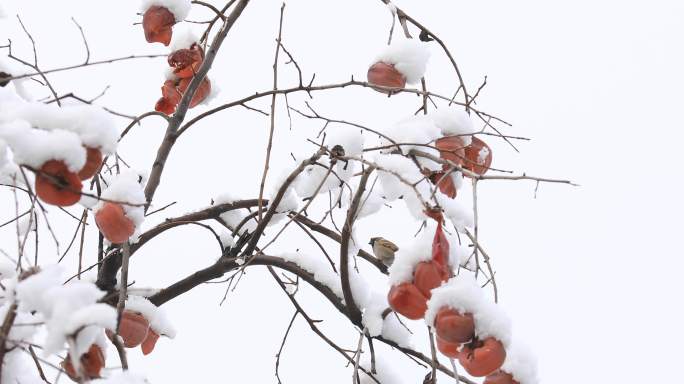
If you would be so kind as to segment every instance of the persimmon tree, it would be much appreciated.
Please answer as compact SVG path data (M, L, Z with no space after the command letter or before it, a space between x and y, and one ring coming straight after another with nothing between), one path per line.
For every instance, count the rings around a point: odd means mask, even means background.
M353 383L394 383L400 381L374 345L388 345L425 368L425 376L412 380L430 383L448 379L469 384L483 376L486 383L537 383L534 360L522 346L498 304L499 289L492 259L479 239L477 184L497 181L573 184L569 181L520 175L496 163L491 143L497 140L516 151L514 142L526 138L508 135L511 125L478 105L478 97L486 84L466 84L453 54L436 33L388 0L382 0L392 18L386 46L368 66L367 73L328 84L319 82L284 44L282 28L287 9L282 3L275 46L254 49L274 49L272 87L233 99L216 96L212 65L235 24L251 22L242 12L257 0L232 0L218 5L203 1L173 0L144 0L140 15L140 39L170 47L163 66L168 78L160 85L160 98L130 117L77 96L78 83L70 93L60 94L49 82L52 73L157 56L130 56L94 61L89 56L83 64L56 68L40 68L30 30L17 18L33 46L34 58L18 57L13 39L1 48L7 53L0 66L0 182L13 198L1 201L0 230L16 238L16 245L2 244L0 354L2 382L41 383L64 374L76 382L144 383L144 377L129 372L127 349L141 347L145 356L158 348L173 348L173 319L164 315L164 305L205 283L218 280L234 289L248 268L266 268L272 278L265 283L278 285L295 312L273 315L287 325L275 366L277 381L280 355L296 318L302 318L323 342L338 353ZM163 217L168 205L155 200L155 192L174 172L166 162L186 132L234 107L243 107L270 121L262 164L252 164L254 179L241 182L259 185L257 195L208 197L205 207L185 206L186 215ZM127 279L145 245L169 230L181 234L189 224L208 231L218 244L216 262L155 290L140 290ZM392 104L399 97L414 96L415 109L396 111L401 118L389 128L379 129L339 117L324 116L310 101L323 92L359 88ZM362 233L356 224L390 205L401 208L405 222L387 225L416 226L416 236L399 242L393 262L380 261L366 244L377 233ZM290 159L277 159L272 151L277 118L287 119L291 127L305 120L323 125L306 139L309 150L275 180L271 168ZM143 119L155 119L166 128L152 164L128 164L116 148ZM326 334L298 298L300 288L317 290L320 299L336 309L328 315L342 317L358 334L351 352ZM430 55L446 56L457 79L450 94L439 94L428 89ZM56 215L69 217L73 237L60 240L51 225ZM99 229L96 248L84 247L85 227L89 222ZM427 350L413 346L407 339L419 328L426 329ZM192 7L201 7L211 16L202 22L185 20ZM310 240L310 253L293 244L293 232ZM121 369L104 370L108 353L117 355ZM296 83L282 84L278 77L284 71L296 71ZM29 80L41 84L43 94L33 94L24 87ZM55 261L49 242L68 245ZM61 261L70 259L78 265L77 273L68 272ZM185 198L182 194L175 197L179 206ZM87 49L87 38L77 23ZM254 106L265 102L271 109ZM284 104L286 115L277 116Z

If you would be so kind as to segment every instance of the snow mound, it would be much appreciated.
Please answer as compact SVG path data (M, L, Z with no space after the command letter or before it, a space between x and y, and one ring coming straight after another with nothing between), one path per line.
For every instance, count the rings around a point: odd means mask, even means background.
M426 44L414 39L405 39L393 43L384 49L377 57L375 61L393 65L400 73L405 76L408 83L418 83L425 73L430 54Z

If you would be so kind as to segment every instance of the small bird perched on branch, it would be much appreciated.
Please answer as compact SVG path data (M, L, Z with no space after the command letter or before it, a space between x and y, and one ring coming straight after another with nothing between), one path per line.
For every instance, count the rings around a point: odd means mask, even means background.
M395 257L395 253L399 248L392 242L381 237L374 237L370 239L369 244L373 247L373 251L374 255L388 267L392 265Z

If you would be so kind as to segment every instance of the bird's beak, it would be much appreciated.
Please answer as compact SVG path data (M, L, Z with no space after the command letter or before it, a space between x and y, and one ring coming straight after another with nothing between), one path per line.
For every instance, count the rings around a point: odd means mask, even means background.
M371 245L372 245L373 241L371 239L368 244Z

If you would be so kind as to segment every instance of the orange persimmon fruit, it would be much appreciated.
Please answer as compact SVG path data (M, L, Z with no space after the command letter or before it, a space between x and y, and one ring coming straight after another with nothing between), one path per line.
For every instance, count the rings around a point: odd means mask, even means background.
M135 231L135 225L133 221L125 215L125 212L121 204L109 202L105 202L95 215L96 224L100 231L106 239L112 243L117 244L125 242Z
M100 167L103 161L103 157L102 153L99 149L95 148L85 147L86 151L86 162L84 166L78 173L79 178L82 180L86 180L92 177L96 174Z
M155 111L164 113L168 115L172 115L174 113L178 103L180 102L182 95L177 88L177 81L171 80L166 80L161 88L162 93L162 97L158 100L155 106Z
M465 344L459 353L458 358L460 363L470 375L477 377L481 377L489 375L499 369L504 363L506 356L506 352L502 343L494 338L490 337L483 340L473 340L471 343Z
M172 34L172 27L176 22L175 17L171 11L164 7L160 6L152 6L144 12L142 24L146 40L149 43L158 42L168 46L171 40Z
M415 320L422 319L427 309L427 299L413 283L402 283L391 288L388 294L388 301L392 309L398 313L410 319Z
M436 339L437 349L444 355L452 359L457 359L459 354L458 350L461 344L457 343L452 343L444 340L437 336Z
M162 97L166 99L175 107L181 100L182 94L177 88L178 84L178 80L166 80L161 89L162 91Z
M174 68L173 73L179 78L189 78L193 77L202 64L204 57L204 52L200 45L195 43L190 46L192 47L177 50L168 55L167 60L170 67Z
M125 347L132 348L141 345L146 338L149 330L149 322L145 317L138 313L131 311L123 311L121 321L119 328L119 335L123 338Z
M433 261L428 261L424 262L421 262L416 265L413 275L413 283L417 289L421 292L422 295L429 299L431 298L431 290L440 286L443 282L448 280L448 274L445 273L444 268Z
M160 335L152 329L150 328L148 333L145 339L141 345L141 349L144 355L148 355L149 354L154 350L156 343L159 339Z
M446 136L435 141L435 146L440 152L440 157L443 159L448 160L458 165L462 165L466 156L466 146L463 140L460 136ZM443 165L443 170L447 171L450 167L447 164Z
M463 163L463 167L479 175L485 174L490 168L492 161L492 150L485 142L474 136L470 145L465 148L465 162Z
M512 375L508 373L501 370L499 370L487 376L483 382L483 384L519 384L519 382L514 379Z
M197 88L190 102L190 109L196 106L206 99L206 97L210 94L211 90L211 84L208 78L206 76ZM178 87L179 93L184 94L193 78L185 78L180 80Z
M35 192L38 197L46 203L58 206L70 206L77 203L81 197L80 192L82 188L81 180L76 173L69 171L65 163L58 160L50 160L43 164L36 176L35 185Z
M175 111L177 106L193 78L182 78L184 79L171 80L167 80L162 87L162 97L157 102L155 106L155 110L170 115ZM211 92L211 84L208 78L206 76L198 86L190 102L189 108L192 108L203 102Z
M435 318L435 324L434 324L437 336L446 341L459 344L467 342L473 338L475 330L474 325L474 320L472 314L468 313L462 314L455 310L447 307L443 307L438 312Z
M122 314L119 326L119 335L123 340L124 346L127 348L133 348L142 344L147 338L149 330L149 323L147 319L139 313L128 310L125 310ZM107 330L106 333L111 339L114 335L114 332Z
M428 177L430 181L438 187L441 193L442 193L453 200L457 195L457 189L453 179L452 174L448 174L445 178L446 172L436 171L438 172L431 172Z
M175 112L176 106L177 105L172 104L169 100L163 97L156 102L155 107L155 111L163 113L170 116L171 115Z
M367 74L368 83L379 86L396 89L401 89L405 87L406 83L406 78L392 65L381 62L377 62L370 67ZM384 93L389 93L392 91L390 90L378 88L373 88L377 91Z

